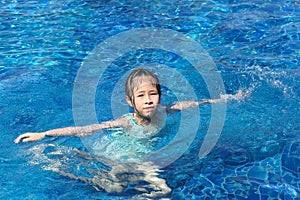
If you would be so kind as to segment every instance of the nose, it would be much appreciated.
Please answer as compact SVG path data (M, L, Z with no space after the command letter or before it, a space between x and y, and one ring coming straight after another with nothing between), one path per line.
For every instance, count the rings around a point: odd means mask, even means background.
M145 103L148 104L152 104L153 102L151 96L152 95L145 95Z

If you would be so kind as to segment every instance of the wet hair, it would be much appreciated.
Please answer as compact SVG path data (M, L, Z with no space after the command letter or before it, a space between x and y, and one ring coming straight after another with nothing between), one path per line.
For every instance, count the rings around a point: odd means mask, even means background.
M134 103L134 97L133 99L134 89L135 89L141 85L144 84L150 84L148 83L155 85L156 88L160 98L161 94L161 89L160 85L159 80L155 74L145 69L141 68L136 68L131 72L127 78L125 86L125 91L126 95L130 100L130 101Z

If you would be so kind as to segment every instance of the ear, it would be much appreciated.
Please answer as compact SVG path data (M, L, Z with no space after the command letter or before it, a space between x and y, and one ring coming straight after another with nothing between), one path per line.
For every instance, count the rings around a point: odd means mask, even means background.
M126 100L129 105L129 106L133 107L133 105L131 99L127 96L126 95Z

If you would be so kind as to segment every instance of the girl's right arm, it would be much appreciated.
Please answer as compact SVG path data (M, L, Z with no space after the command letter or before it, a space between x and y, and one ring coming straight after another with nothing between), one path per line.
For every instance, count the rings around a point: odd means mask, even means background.
M47 131L46 132L36 133L29 132L21 135L17 137L14 141L15 143L19 143L20 141L25 142L35 141L43 139L46 136L73 136L82 137L90 135L102 129L118 127L124 127L128 126L129 123L127 118L120 118L115 120L111 121L104 122L100 124L96 124L85 126L79 127L81 126L72 127L60 128Z

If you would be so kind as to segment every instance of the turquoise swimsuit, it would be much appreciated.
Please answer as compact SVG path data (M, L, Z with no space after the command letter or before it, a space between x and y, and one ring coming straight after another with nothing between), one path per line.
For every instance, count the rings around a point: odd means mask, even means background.
M128 131L123 129L117 128L113 128L109 130L110 134L105 134L98 140L93 144L94 153L123 163L128 162L138 162L142 160L144 156L152 152L153 152L155 146L160 140L159 131L164 127L166 119L163 111L156 120L157 123L151 124L147 126L142 126L138 125L136 121L131 114L127 114L123 116L127 118L131 122L131 126Z
M158 115L158 119L156 119L156 123L145 126L138 125L136 121L132 116L130 113L123 116L125 117L130 121L132 126L131 127L127 132L129 136L137 138L150 138L158 134L163 127L164 127L166 120L166 114L164 110L162 109L158 109L159 114Z
M133 125L138 125L139 126L134 118L133 118L131 113L129 113L123 116L126 117L132 124Z

